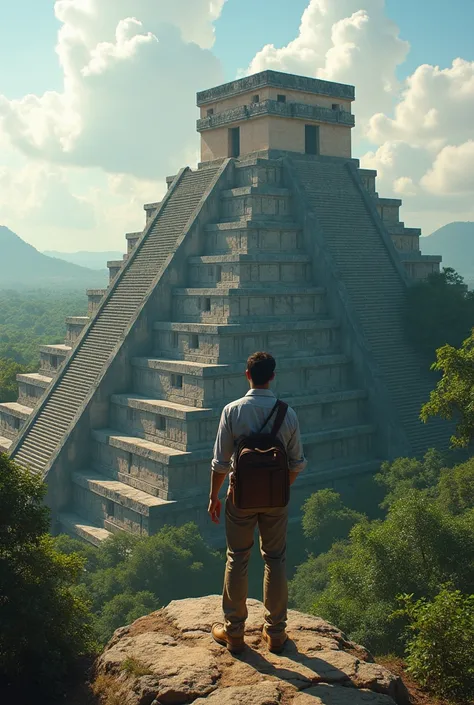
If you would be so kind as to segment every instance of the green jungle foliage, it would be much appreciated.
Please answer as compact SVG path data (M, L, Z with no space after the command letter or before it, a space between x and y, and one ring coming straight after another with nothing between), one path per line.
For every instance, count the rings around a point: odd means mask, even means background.
M175 599L201 596L222 591L223 557L209 548L203 540L194 524L188 524L178 528L166 527L153 537L142 538L124 534L117 535L102 544L98 549L66 536L60 536L55 541L56 548L69 555L78 554L86 561L85 569L75 593L80 599L90 599L93 613L96 637L103 644L111 637L115 629L130 623L140 617L153 611Z
M385 518L371 520L342 505L334 491L323 490L310 498L303 507L303 526L309 539L307 560L299 566L290 584L290 599L293 607L317 614L336 624L354 639L378 654L393 653L408 656L414 675L438 694L448 695L462 702L468 692L472 694L473 657L467 646L474 636L472 623L466 636L454 646L456 623L466 625L472 617L472 603L468 598L474 594L474 458L453 468L446 467L443 456L431 449L422 460L403 458L383 464L376 481L387 491L383 504ZM451 643L453 651L451 660L443 660L441 642ZM329 541L331 521L333 521L335 543L325 552L318 552ZM436 634L436 641L421 659L423 645ZM458 680L452 679L455 669L463 655L467 657L463 669L458 669ZM401 611L399 601L401 595L409 595ZM321 528L327 533L323 543Z
M0 402L8 402L15 401L18 397L18 385L16 379L17 374L21 374L29 371L29 368L11 360L0 358Z
M34 290L28 291L0 290L0 401L5 402L14 401L18 398L17 374L36 371L39 367L39 345L46 344L63 343L65 336L65 318L74 315L86 315L87 302L84 292L77 290L55 290Z
M443 697L452 698L471 704L474 698L474 657L473 653L474 633L474 595L463 595L460 591L444 586L431 602L423 598L415 602L412 595L406 595L399 599L404 607L398 613L409 620L407 644L407 659L408 669L419 683Z
M430 399L422 408L421 417L423 421L427 421L430 417L438 415L447 419L455 419L457 424L456 432L451 439L453 448L466 448L474 438L474 405L473 401L474 385L474 332L463 343L459 349L446 344L436 351L437 360L433 367L436 371L441 372L442 376L435 389L431 392Z
M38 345L63 342L65 335L65 317L87 315L87 301L84 291L76 290L39 289L26 291L0 290L0 359L7 359L29 368L36 368L39 363Z
M90 653L94 648L92 624L88 601L73 592L72 587L76 584L83 569L83 561L77 554L68 556L58 551L48 533L49 523L49 512L43 505L45 486L29 473L19 468L4 455L0 455L0 689L9 685L15 693L29 693L36 697L38 693L57 695L66 679L70 675L79 657Z
M406 316L406 329L409 339L425 354L431 359L435 359L437 349L447 344L456 347L460 346L463 340L469 336L474 324L474 292L468 290L463 278L453 268L444 268L442 272L429 275L427 279L416 284L408 289Z

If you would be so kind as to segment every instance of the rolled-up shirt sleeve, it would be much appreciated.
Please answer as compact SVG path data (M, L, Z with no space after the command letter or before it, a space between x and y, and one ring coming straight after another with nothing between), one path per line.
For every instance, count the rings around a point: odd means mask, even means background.
M218 473L227 475L231 469L231 463L234 452L234 438L231 429L228 409L224 408L221 417L214 447L213 459L211 465L212 471Z
M287 446L287 451L289 467L290 471L293 472L298 473L304 470L307 465L307 461L304 454L299 424L296 414L294 416L294 429Z

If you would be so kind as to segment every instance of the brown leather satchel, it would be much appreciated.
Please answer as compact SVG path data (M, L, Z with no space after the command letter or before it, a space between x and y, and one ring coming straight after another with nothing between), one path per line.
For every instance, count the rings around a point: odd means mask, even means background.
M278 400L259 432L248 436L241 439L236 450L232 484L234 503L237 508L244 509L285 507L289 501L290 491L288 457L285 446L277 437L287 413L288 405L284 402ZM276 412L276 418L270 433L263 433L265 428Z

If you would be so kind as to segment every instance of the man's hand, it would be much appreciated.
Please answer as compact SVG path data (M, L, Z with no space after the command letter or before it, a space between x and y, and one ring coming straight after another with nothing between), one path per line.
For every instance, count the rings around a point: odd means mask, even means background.
M218 524L220 523L221 506L221 500L218 498L213 498L211 497L209 501L208 513L213 523Z

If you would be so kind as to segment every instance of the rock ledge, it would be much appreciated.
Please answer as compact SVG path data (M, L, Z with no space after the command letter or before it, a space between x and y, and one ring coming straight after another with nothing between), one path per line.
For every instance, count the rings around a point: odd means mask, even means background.
M321 619L294 611L289 612L288 631L290 639L282 655L270 654L261 639L260 633L263 620L263 605L255 600L248 600L249 612L246 634L247 649L241 656L233 656L210 639L211 624L221 619L221 598L217 596L171 602L167 607L117 631L98 661L96 687L106 705L183 705L191 702L197 705L366 705L409 705L409 698L403 682L383 667L374 663L365 649L349 641L341 631Z

